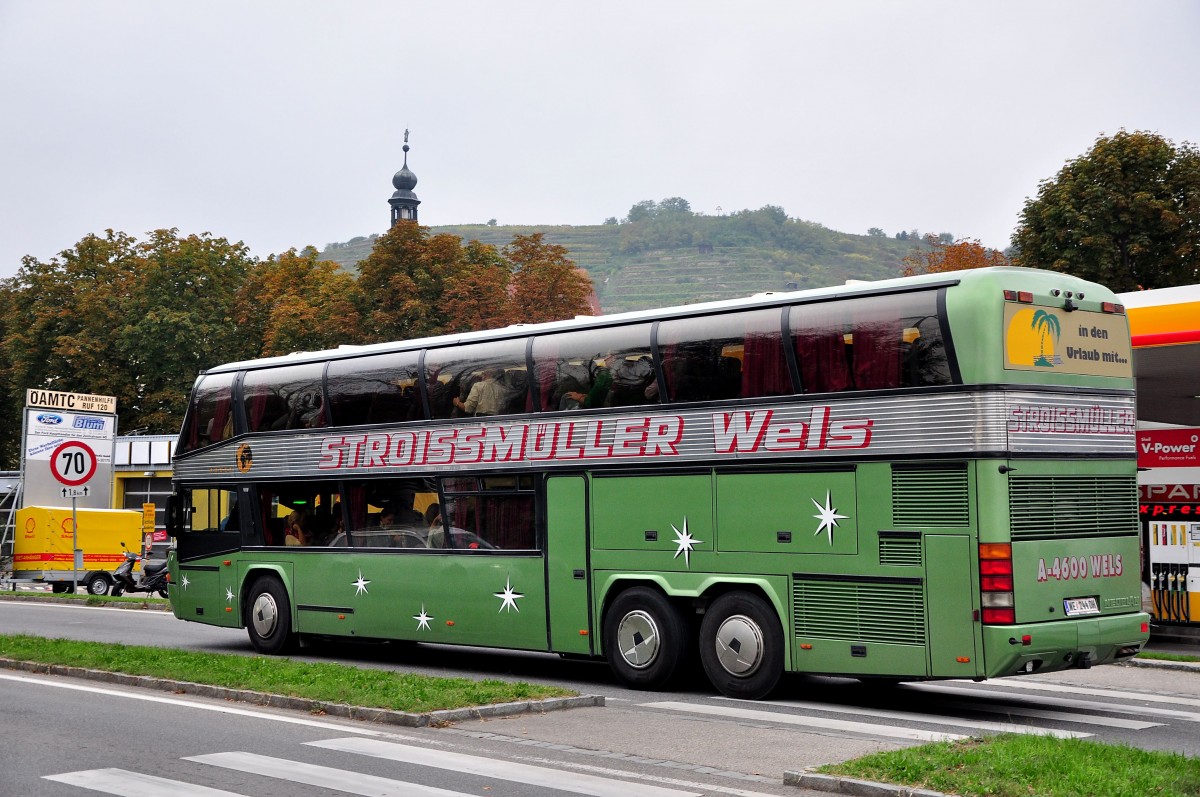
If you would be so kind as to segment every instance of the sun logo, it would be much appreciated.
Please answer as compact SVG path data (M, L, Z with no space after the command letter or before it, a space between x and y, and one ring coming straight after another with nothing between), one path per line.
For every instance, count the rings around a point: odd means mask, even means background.
M1061 335L1061 324L1057 315L1044 309L1023 308L1014 312L1009 320L1006 337L1006 347L1009 361L1013 366L1022 367L1052 368L1062 364L1062 358L1056 352L1056 345Z
M238 448L236 452L236 458L237 468L240 473L246 473L250 471L253 461L251 449L248 444L243 443Z

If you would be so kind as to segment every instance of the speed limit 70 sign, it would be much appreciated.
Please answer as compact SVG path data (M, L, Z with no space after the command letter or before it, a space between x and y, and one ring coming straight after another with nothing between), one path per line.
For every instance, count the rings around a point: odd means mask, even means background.
M80 441L67 441L58 446L53 452L50 463L51 471L57 481L70 487L83 485L91 479L97 469L97 456L89 445Z

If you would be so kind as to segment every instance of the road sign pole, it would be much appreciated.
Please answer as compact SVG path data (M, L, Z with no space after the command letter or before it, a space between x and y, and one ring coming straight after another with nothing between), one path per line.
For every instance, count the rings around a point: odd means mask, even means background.
M77 514L76 499L73 495L72 500L72 526L73 570L73 582L72 594L77 593L78 583L78 570L80 565L81 553L78 543Z

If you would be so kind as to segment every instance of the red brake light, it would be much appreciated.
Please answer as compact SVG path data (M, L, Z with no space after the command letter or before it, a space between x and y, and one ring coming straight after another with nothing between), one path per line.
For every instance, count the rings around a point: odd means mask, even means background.
M980 571L981 575L1010 575L1014 572L1011 560L1003 559L1005 560L980 560Z
M986 575L981 577L981 590L988 592L1012 592L1014 589L1014 582L1011 575Z
M1019 291L1018 293L1017 300L1022 303L1033 303L1033 296L1032 292L1024 291Z
M1015 609L1011 608L984 608L982 611L982 622L988 624L1005 624L1010 625L1015 624Z
M1102 302L1101 307L1102 311L1108 313L1125 314L1125 307L1121 304L1110 302Z

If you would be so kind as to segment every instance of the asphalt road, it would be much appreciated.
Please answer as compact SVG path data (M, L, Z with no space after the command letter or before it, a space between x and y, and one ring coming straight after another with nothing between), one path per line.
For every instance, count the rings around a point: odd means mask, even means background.
M607 706L467 723L419 732L422 743L513 761L541 761L564 770L610 777L614 768L649 783L705 794L801 794L781 784L783 772L940 738L1008 730L1078 736L1200 756L1200 673L1114 666L976 684L956 681L873 689L849 679L792 677L772 700L749 703L721 698L698 679L673 693L634 692L617 685L603 664L562 660L554 656L432 646L328 645L300 651L303 658L440 675L513 678L555 684L606 697ZM184 623L165 613L8 602L0 604L0 631L252 655L244 632ZM122 738L121 744L146 745L152 765L171 773L205 731L195 731L172 743L170 734L151 733L143 743ZM255 751L241 739L222 740L213 730L211 738L225 751ZM306 745L298 752L272 748L267 755L310 761ZM72 770L99 766L93 757L84 757ZM38 781L48 773L44 765L25 776ZM8 700L3 700L0 718L10 727ZM452 787L479 794L476 783ZM79 718L80 739L92 725ZM96 744L116 748L111 738ZM515 793L537 794L524 786ZM349 724L378 730L380 725Z

